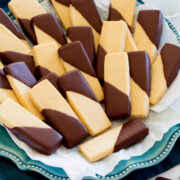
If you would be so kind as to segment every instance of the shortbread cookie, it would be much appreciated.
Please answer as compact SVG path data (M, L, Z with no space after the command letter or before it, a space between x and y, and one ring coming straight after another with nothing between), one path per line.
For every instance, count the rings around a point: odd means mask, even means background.
M94 34L94 41L96 52L97 50L97 49L99 41L101 31L102 23L96 7L94 0L85 0L87 1L81 0L71 0L70 11L72 26L88 26L92 28L93 36Z
M38 83L46 79L61 93L61 90L58 85L58 81L59 77L56 73L51 72L47 74L41 78L38 82Z
M100 83L97 78L90 61L84 48L80 42L81 41L76 41L63 46L58 50L59 56L61 59L65 68L66 72L76 69L80 70L82 74L87 81L91 89L92 89L98 100L98 101L102 101L104 98L104 94L101 86Z
M50 125L56 130L61 133L63 137L63 141L64 145L68 148L71 148L75 146L80 143L83 139L87 137L88 133L86 128L85 127L78 118L73 111L70 106L62 96L48 80L43 80L43 81L34 86L31 90L30 93L31 98L33 102L38 109L44 116L47 120Z
M130 115L130 105L131 107L130 100L130 84L129 65L127 53L123 52L121 53L111 53L107 55L106 55L105 59L104 72L104 80L105 100L105 110L108 117L112 119L116 119L123 118L129 115Z
M33 47L33 54L36 66L40 66L39 65L46 68L51 71L56 73L60 76L65 73L65 70L61 61L59 58L58 53L58 47L56 43L54 42L48 42L50 43L40 44L42 45L37 45Z
M52 3L57 13L65 28L66 29L71 26L70 10L69 5L70 7L70 0L51 0Z
M3 69L4 67L4 65L1 61L0 59L0 69Z
M100 40L98 48L97 56L97 60L96 69L99 79L103 80L104 78L104 65L105 55L109 53L117 53L125 50L125 44L127 32L127 26L125 22L121 20L122 21L107 21L103 22L102 32L101 33Z
M45 14L39 15L32 18L32 20L31 20L34 27L35 32L37 40L37 43L40 44L51 42L56 42L59 47L65 44L66 44L66 40L62 30L55 16L51 13L47 13Z
M2 53L7 51L11 51L25 54L30 54L31 52L31 50L26 46L24 44L21 40L14 35L11 31L7 29L4 25L0 24L0 44L1 42L0 51Z
M92 65L94 64L94 57L95 53L94 48L94 40L92 30L90 27L86 26L75 26L73 27L69 27L67 31L68 41L68 42L79 41L81 42L84 48L85 49L90 60Z
M143 51L139 51L135 52L130 52L128 53L130 72L130 89L131 109L131 116L133 117L140 118L144 118L148 116L149 112L149 100L151 85L151 63L148 55L147 52Z
M180 66L180 47L177 46L172 44L167 43L167 44L164 45L160 53L155 61L152 66L152 75L151 88L150 99L150 103L154 105L157 104L162 97L165 93L176 77L178 73Z
M114 21L123 20L128 24L130 31L133 27L134 19L134 14L135 10L136 0L111 0L110 6L109 9L109 15L108 20L110 21Z
M138 49L133 37L129 29L127 29L127 32L125 46L125 50L123 51L128 52L137 51Z
M94 136L101 133L102 132L111 126L111 122L109 120L100 104L97 100L93 92L90 88L87 82L82 75L80 71L76 70L75 70L65 74L59 78L59 85L62 90L67 97L68 101L75 112L81 121L86 127L90 135Z
M0 24L2 24L8 29L19 39L24 43L24 45L28 47L29 49L30 47L28 44L20 31L17 26L4 11L0 8Z
M36 117L21 106L17 103L9 98L0 105L0 122L12 132L16 137L30 146L34 149L44 154L49 155L53 153L60 147L62 140L62 136L59 134L49 126Z
M18 102L18 101L15 94L14 93L4 73L2 69L0 69L0 103L1 103L8 98L12 98L14 100Z
M116 152L120 150L128 147L133 144L138 142L143 139L148 135L149 131L149 130L146 126L141 120L137 119L134 119L124 124L109 130L102 134L90 140L79 146L79 150L88 161L93 162L94 162L106 157L114 152Z
M151 61L151 63L153 63L155 59L157 54L157 50L159 46L161 36L163 27L163 18L164 20L162 13L158 10L141 10L138 15L136 26L135 28L134 39L139 50L146 51L147 51Z
M35 74L35 66L34 59L32 55L28 55L24 54L11 51L6 51L1 53L0 51L0 57L3 61L5 64L9 64L17 62L25 62L28 67L34 76Z
M39 118L43 120L44 119L43 117L34 106L31 101L29 96L29 92L30 90L36 83L37 82L35 78L32 74L29 69L24 62L16 62L18 63L13 63L4 67L4 69L3 69L12 88L21 104L29 111L33 114Z
M11 0L8 4L8 6L11 11L16 18L19 22L21 26L25 33L31 41L35 44L37 43L36 38L33 27L31 23L31 18L38 15L46 13L45 11L40 5L37 0Z
M49 73L51 73L51 71L50 71L46 68L42 66L37 66L36 69L36 77L38 80L45 76Z

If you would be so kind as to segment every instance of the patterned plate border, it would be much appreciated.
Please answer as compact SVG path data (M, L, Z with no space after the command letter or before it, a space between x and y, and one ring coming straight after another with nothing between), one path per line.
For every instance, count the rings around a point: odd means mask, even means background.
M102 180L103 179L110 179L117 180L122 178L126 176L133 171L139 169L148 167L153 166L159 163L164 159L165 159L172 149L176 141L180 136L180 124L177 125L170 128L168 132L164 134L163 138L159 141L155 142L152 148L151 148L145 153L141 156L132 157L128 160L124 160L119 162L113 170L113 171L105 176L103 176L96 174L96 178L90 177L84 177L83 179L91 180L98 179ZM4 128L0 126L0 155L4 157L8 158L14 162L17 166L17 167L23 171L34 171L41 174L49 179L56 180L69 180L68 176L62 168L53 167L44 164L39 161L34 161L27 156L25 152L18 147L12 140ZM166 18L165 19L166 22L175 35L180 44L180 37L174 25ZM11 12L9 12L7 6L4 9L13 20L14 18ZM137 0L136 6L144 4L143 0ZM43 0L39 0L40 4Z
M128 160L123 160L119 162L113 170L113 171L106 175L107 176L96 175L96 178L90 177L84 177L83 179L93 180L96 179L103 180L101 179L106 179L106 180L110 179L117 180L122 178L126 176L131 172L135 170L148 167L153 166L159 163L164 159L165 159L172 149L176 141L180 136L180 124L178 124L170 128L168 132L164 134L163 138L159 141L155 142L155 143L147 152L140 156L135 156L131 158ZM70 179L68 177L62 168L59 168L45 165L39 161L34 161L29 158L23 150L18 147L17 146L12 140L6 131L3 127L0 127L0 139L2 140L0 143L0 155L10 159L16 164L18 168L24 171L26 170L35 171L41 174L49 179L56 180L66 180Z

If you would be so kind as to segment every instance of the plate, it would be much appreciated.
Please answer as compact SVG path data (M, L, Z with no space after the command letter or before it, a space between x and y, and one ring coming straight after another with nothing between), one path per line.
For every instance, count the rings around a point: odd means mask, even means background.
M106 176L102 176L96 173L96 178L90 177L84 177L84 179L92 180L97 179L114 179L112 180L120 179L126 176L133 171L139 169L148 167L153 166L161 162L171 151L176 141L180 136L180 124L177 124L169 129L164 135L160 141L156 141L155 143L147 152L140 156L135 156L127 160L123 160L118 163L115 167L112 172L108 173ZM25 151L19 148L13 141L9 135L4 127L0 126L0 155L4 157L8 158L14 162L20 170L25 171L34 171L41 174L49 179L56 180L64 180L69 179L68 176L62 168L60 168L49 166L39 161L32 160L25 152ZM177 31L171 22L167 19L165 19L167 23L170 28L174 33L180 44L180 37ZM7 7L3 7L3 8L13 20L13 15L9 12ZM137 0L137 6L144 3L142 0Z

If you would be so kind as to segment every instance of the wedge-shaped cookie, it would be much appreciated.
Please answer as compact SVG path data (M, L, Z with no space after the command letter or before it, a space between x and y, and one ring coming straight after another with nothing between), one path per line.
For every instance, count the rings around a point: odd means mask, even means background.
M22 105L24 107L33 114L39 118L43 120L44 119L40 112L35 108L30 99L29 94L30 89L36 84L36 80L24 62L16 62L18 63L13 63L4 67L4 71L10 84L18 99Z
M6 51L1 53L0 51L0 57L3 61L5 64L9 64L17 62L25 62L28 67L34 76L35 72L35 64L33 56L31 55L24 54L11 51Z
M13 100L18 101L15 94L14 93L4 73L2 69L0 69L0 103L1 103L8 98L12 98Z
M148 55L147 52L143 51L139 51L135 52L130 52L128 53L130 72L130 89L131 109L131 116L133 117L140 118L144 118L148 116L149 112L149 100L151 85L151 63Z
M28 44L20 31L17 26L10 18L3 10L3 9L0 8L0 23L2 24L8 29L19 39L24 43L24 45L28 47L29 49L30 47Z
M151 63L153 63L155 59L157 54L157 50L159 45L163 27L163 17L162 13L158 10L141 10L138 15L137 21L134 34L134 39L139 50L146 51L147 51L151 61Z
M134 119L124 124L109 130L102 134L88 141L81 145L80 145L79 149L80 151L87 160L91 162L94 162L106 157L114 152L116 152L120 150L128 147L133 144L138 142L143 139L148 135L149 131L149 130L146 126L141 120L137 119Z
M4 68L4 64L0 61L0 69L3 69Z
M64 65L66 72L76 69L80 70L82 74L87 81L90 87L96 96L98 100L98 101L102 101L104 98L104 94L102 88L98 79L97 78L90 61L85 50L82 45L79 41L74 41L76 42L73 42L61 47L58 51L60 57Z
M34 86L31 90L30 93L31 98L33 102L39 110L44 116L52 127L62 134L63 138L63 142L66 147L71 148L75 146L80 143L83 139L87 137L88 133L86 128L85 127L81 122L73 111L70 106L62 96L48 80L43 80L43 81Z
M58 47L56 43L54 42L48 42L50 43L40 44L42 45L37 45L33 47L33 54L36 66L41 66L46 68L51 71L56 73L60 76L65 73L65 70L61 61L59 58L58 53Z
M11 51L25 54L30 54L31 52L31 50L26 46L24 44L21 40L14 35L11 31L7 29L4 25L0 24L0 43L1 41L0 49L0 53L3 53L7 51Z
M86 26L75 26L73 27L69 27L67 31L68 41L68 42L79 41L81 42L90 60L92 65L94 64L94 57L95 53L94 48L94 42L92 30L90 27Z
M130 84L129 65L127 53L123 52L124 53L113 53L106 55L105 59L105 63L104 68L105 66L104 80L105 100L105 111L109 118L114 119L123 118L129 115L130 115Z
M8 4L8 6L11 11L16 18L19 22L21 26L25 33L33 43L34 44L36 44L37 43L36 38L33 27L31 23L31 18L38 15L46 13L45 11L40 5L37 0L11 0Z
M150 99L150 103L154 105L157 104L162 97L165 93L176 77L178 73L180 66L180 47L168 43L164 45L160 53L155 61L152 66L152 75L151 88Z
M46 68L42 66L40 66L40 65L36 67L36 74L35 72L36 76L36 77L38 80L45 76L49 73L51 73L51 71L50 71Z
M56 73L51 72L47 74L41 78L38 82L38 83L46 79L61 93L62 93L61 90L58 85L58 81L59 77Z
M104 21L103 24L102 30L100 38L99 47L98 45L97 60L96 69L98 77L102 80L104 79L104 65L105 55L109 53L117 53L123 51L124 51L127 32L127 26L125 22L123 21Z
M9 98L0 105L0 122L12 132L16 137L22 141L23 141L34 149L44 154L49 155L53 153L60 147L62 139L62 136L59 134L49 126L36 117L21 106L17 103Z
M38 44L41 44L51 42L56 42L58 46L62 46L62 45L66 44L66 40L62 30L55 16L51 13L47 13L45 14L39 15L32 18L32 20L31 20L34 27L35 32Z
M70 0L51 0L52 3L57 13L65 28L66 29L71 26L70 10L69 5L70 7Z
M62 90L67 97L68 101L75 112L81 121L86 127L87 128L90 135L95 136L95 135L99 134L111 126L111 122L109 120L100 104L97 100L93 92L90 88L87 82L84 78L80 72L80 71L75 70L65 74L59 78L59 85Z
M94 0L85 0L87 1L81 0L71 0L70 11L72 26L88 26L92 28L93 36L94 34L94 41L96 52L97 50L97 49L99 41L101 31L102 23L96 7Z
M115 21L122 20L126 21L127 25L128 23L129 29L132 29L133 28L134 16L136 1L137 0L111 0L110 6L109 9L109 15L108 20L111 21Z

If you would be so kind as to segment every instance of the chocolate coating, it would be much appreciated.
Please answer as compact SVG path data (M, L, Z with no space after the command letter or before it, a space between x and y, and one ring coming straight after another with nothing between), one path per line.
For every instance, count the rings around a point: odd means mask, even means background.
M126 22L127 23L126 21L119 11L118 11L112 7L110 5L109 10L109 14L108 21L117 21L122 20ZM131 30L131 27L127 24L130 30Z
M147 52L143 51L138 51L134 52L129 52L128 54L130 70L130 75L131 77L140 87L142 89L146 92L148 96L150 96L151 84L151 63L148 55Z
M70 0L54 0L65 6L68 6L68 8L70 4Z
M38 82L39 83L44 80L47 79L61 94L61 90L58 85L58 81L59 77L56 73L51 72L47 74L41 78Z
M0 52L0 57L3 61L5 64L9 64L17 62L25 62L28 67L32 73L33 74L35 74L35 64L33 56L24 54L11 51L7 51L3 52Z
M171 180L171 179L163 177L158 177L154 180Z
M47 14L43 14L33 17L31 21L35 25L40 29L53 38L62 45L66 44L66 40L62 30L58 22L57 21L56 17L53 14L49 13L45 13Z
M3 71L3 70L0 69L0 88L7 89L11 89L11 87Z
M2 9L1 7L0 9L0 23L2 24L14 34L14 35L20 39L25 40L20 31L16 25L9 17Z
M18 18L18 20L23 30L27 36L35 46L37 43L37 41L35 33L33 27L31 23L31 20L20 18Z
M164 19L162 14L161 11L157 10L141 10L138 15L138 19L137 20L145 31L152 42L157 48L157 50L160 42L160 40L162 33L163 25L163 21Z
M123 125L121 129L117 140L114 147L114 152L116 152L122 149L129 147L130 145L138 142L144 138L149 134L149 130L146 126L141 120L137 119L133 119L124 124Z
M87 130L83 124L77 119L59 111L48 109L44 109L42 112L42 113L47 120L50 125L56 130L62 134L63 138L63 143L67 148L71 148L79 144L82 140L86 138L88 134Z
M51 71L46 68L42 66L38 65L36 68L36 78L39 79L40 79L49 73L51 73Z
M87 53L88 56L91 62L92 65L94 62L95 49L94 48L94 40L92 30L90 27L86 26L72 26L74 27L69 27L67 31L67 35L70 40L73 41L80 41L82 44Z
M107 82L104 82L105 100L105 111L109 118L113 119L117 119L127 117L130 113L131 106L130 101L128 96L119 90L118 89Z
M97 99L93 92L89 86L89 85L82 75L80 71L76 70L74 70L65 74L60 77L58 83L59 81L59 86L65 95L66 93L66 91L70 91L78 93L83 95L97 102L99 101Z
M74 67L75 67L80 70L92 76L96 77L96 75L90 61L86 52L83 46L80 41L75 41L71 43L70 43L59 48L58 51L59 57L63 59L62 60L68 63Z
M35 78L27 66L24 62L16 62L18 63L13 63L8 65L4 67L3 71L4 71L6 75L9 75L25 84L30 87L33 87L36 83L37 82Z
M166 78L167 87L169 87L176 77L180 68L180 47L177 46L169 43L168 43L164 45L160 53L161 55L163 65L165 80Z
M89 23L99 34L101 33L102 23L96 7L96 6L94 2L94 0L71 0L71 3L76 10L80 12L80 13Z
M107 54L103 47L99 44L98 47L97 56L96 69L97 75L100 80L104 80L104 63L106 54Z
M45 154L45 155L49 155L53 153L60 147L62 140L62 136L56 132L56 131L51 128L45 128L27 127L16 127L9 130L16 136L16 137L30 146L35 149L39 152Z

